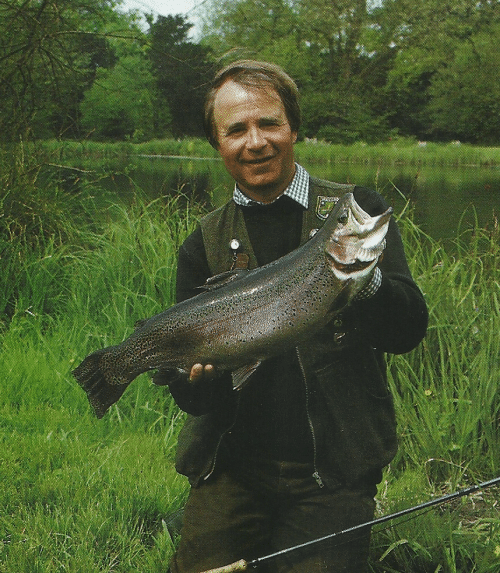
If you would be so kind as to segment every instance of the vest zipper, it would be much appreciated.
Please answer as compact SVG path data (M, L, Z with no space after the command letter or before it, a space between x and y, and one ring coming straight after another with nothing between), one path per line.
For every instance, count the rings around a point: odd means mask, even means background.
M210 478L213 473L215 469L216 461L220 445L222 440L225 435L229 430L225 430L221 435L218 441L213 457L211 466L208 472L203 478L204 482Z
M310 415L309 406L309 402L310 394L309 387L305 371L299 349L300 348L296 347L296 352L298 359L299 364L304 382L306 394L306 414L312 437L313 445L313 472L312 476L320 488L324 488L324 483L318 471L317 466L317 445L315 432L313 423Z
M223 431L219 438L213 457L212 461L211 466L208 472L203 478L204 481L208 480L214 472L216 464L218 454L221 443L225 435L232 430L236 422L237 417L240 404L240 396L238 396L235 411L234 418L231 424L227 429Z

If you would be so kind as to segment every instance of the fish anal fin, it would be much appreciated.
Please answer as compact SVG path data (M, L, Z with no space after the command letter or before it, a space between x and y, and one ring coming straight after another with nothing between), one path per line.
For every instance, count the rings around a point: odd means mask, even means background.
M240 390L246 383L250 377L257 369L261 365L261 360L259 360L254 363L246 365L232 372L233 389Z
M89 392L87 392L89 402L98 419L101 419L110 407L116 403L121 397L127 387L126 385L114 386L108 384L106 387L101 388L98 393L93 394Z

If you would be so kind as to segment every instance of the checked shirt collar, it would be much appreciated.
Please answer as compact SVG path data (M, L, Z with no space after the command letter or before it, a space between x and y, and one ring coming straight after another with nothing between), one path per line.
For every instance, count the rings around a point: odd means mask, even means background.
M292 199L307 209L309 202L309 175L303 167L295 163L296 169L295 175L289 186L285 190L280 197L284 195ZM247 197L240 189L236 183L233 194L233 199L235 203L241 206L250 206L264 203L255 201ZM280 198L278 197L275 201Z

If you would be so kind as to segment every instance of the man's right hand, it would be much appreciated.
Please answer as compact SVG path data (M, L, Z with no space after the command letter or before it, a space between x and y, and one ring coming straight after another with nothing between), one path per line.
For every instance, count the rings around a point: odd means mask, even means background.
M189 381L192 383L200 382L204 380L209 381L215 378L216 373L215 368L212 364L205 364L197 363L192 366L189 377Z

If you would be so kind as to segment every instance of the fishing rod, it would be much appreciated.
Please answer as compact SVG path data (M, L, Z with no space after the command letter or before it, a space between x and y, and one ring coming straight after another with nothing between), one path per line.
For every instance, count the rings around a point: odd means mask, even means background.
M338 532L326 535L322 537L275 552L253 560L247 561L243 559L228 565L202 572L203 573L235 573L241 571L245 571L250 568L255 568L260 564L272 559L315 544L368 527L380 524L409 514L421 510L455 499L469 495L475 492L480 491L492 486L500 484L500 476L491 480L466 488L400 511L354 526Z

